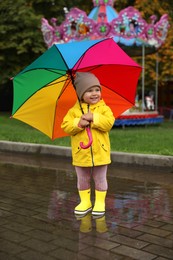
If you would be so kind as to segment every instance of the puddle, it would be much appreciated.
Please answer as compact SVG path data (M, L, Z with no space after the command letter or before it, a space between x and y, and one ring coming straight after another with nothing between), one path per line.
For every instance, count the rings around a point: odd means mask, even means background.
M105 255L104 259L152 259L157 256L167 257L164 259L172 259L173 249L173 175L167 171L160 172L156 169L147 169L128 167L113 165L109 167L108 174L108 181L109 187L106 202L106 215L99 219L93 219L90 213L82 219L78 219L74 216L73 211L79 200L76 185L76 175L69 159L65 160L61 158L46 158L20 157L17 162L17 157L4 155L1 154L0 165L0 245L0 259L5 259L11 255L17 259L51 259L103 259L95 256L94 250L98 250L98 255ZM157 246L163 247L160 253L158 253ZM125 247L125 251L118 250L121 246ZM94 203L94 192L92 192L92 200ZM92 183L92 191L94 189L94 184ZM11 248L16 248L12 253ZM131 253L127 253L128 249Z

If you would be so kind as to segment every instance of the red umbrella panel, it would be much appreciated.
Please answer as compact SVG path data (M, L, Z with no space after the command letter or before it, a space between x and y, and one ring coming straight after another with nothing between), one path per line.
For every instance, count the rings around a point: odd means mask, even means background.
M125 111L133 106L135 101L137 83L141 72L141 67L132 59L116 44L112 38L107 39L92 40L54 45L36 60L13 78L14 93L12 117L20 120L34 127L50 137L52 139L58 138L66 135L60 127L63 119L68 110L73 106L78 99L73 82L77 71L94 73L99 80L102 86L102 97L106 103L112 110L116 118Z

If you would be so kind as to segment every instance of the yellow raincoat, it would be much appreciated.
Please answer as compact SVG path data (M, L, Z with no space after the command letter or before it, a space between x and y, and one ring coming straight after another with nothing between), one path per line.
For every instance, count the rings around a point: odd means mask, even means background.
M102 99L96 104L91 104L88 109L88 104L84 103L81 104L84 113L87 113L89 109L92 114L93 112L93 121L90 126L93 139L92 147L83 150L80 146L80 141L87 145L88 141L88 138L86 130L77 126L80 120L82 113L81 109L78 102L70 109L64 118L61 126L64 131L71 136L71 140L73 165L83 167L89 167L109 164L111 163L110 154L110 146L109 133L114 123L115 119L111 110L105 103Z

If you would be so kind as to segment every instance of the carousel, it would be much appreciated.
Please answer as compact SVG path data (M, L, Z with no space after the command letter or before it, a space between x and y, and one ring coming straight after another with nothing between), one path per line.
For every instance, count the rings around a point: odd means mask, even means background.
M93 0L93 8L88 16L86 12L75 7L69 10L64 6L64 12L65 20L59 25L57 25L57 19L53 18L49 21L42 17L41 25L41 29L45 43L49 49L54 43L65 43L75 41L79 41L112 37L117 44L131 57L135 57L139 56L142 57L142 84L140 93L137 93L135 105L132 109L126 111L117 118L115 122L115 126L120 126L124 127L128 125L144 125L159 124L163 122L164 118L158 112L158 62L157 51L165 41L169 27L168 16L167 14L162 15L159 21L155 15L150 16L150 23L147 23L142 17L138 10L131 6L128 7L122 10L118 13L113 7L115 1L111 0ZM156 53L156 74L155 91L151 90L146 96L145 91L145 55Z

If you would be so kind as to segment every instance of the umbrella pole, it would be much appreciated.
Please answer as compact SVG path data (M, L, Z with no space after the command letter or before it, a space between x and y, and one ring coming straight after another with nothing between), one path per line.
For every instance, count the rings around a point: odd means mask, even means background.
M82 149L86 149L90 147L91 146L93 141L92 136L91 129L90 131L90 126L86 127L87 134L89 139L89 141L87 145L83 145L85 144L82 142L80 142L80 146ZM74 78L71 72L70 74L71 80L73 85L76 91L76 88L74 82ZM77 94L77 96L78 100L82 114L84 114L84 112L79 98ZM88 112L89 110L89 104L88 106Z
M70 77L71 77L71 80L73 85L76 91L76 88L74 83L74 77L70 71ZM82 108L81 103L79 98L78 95L77 95L77 98L78 98L78 102L79 102L80 107L82 114L84 114L84 112ZM77 94L77 93L76 93Z
M144 112L145 102L145 46L143 43L142 48L142 112Z
M155 109L157 112L158 108L158 82L159 68L159 60L158 51L156 54L156 77L155 92Z

